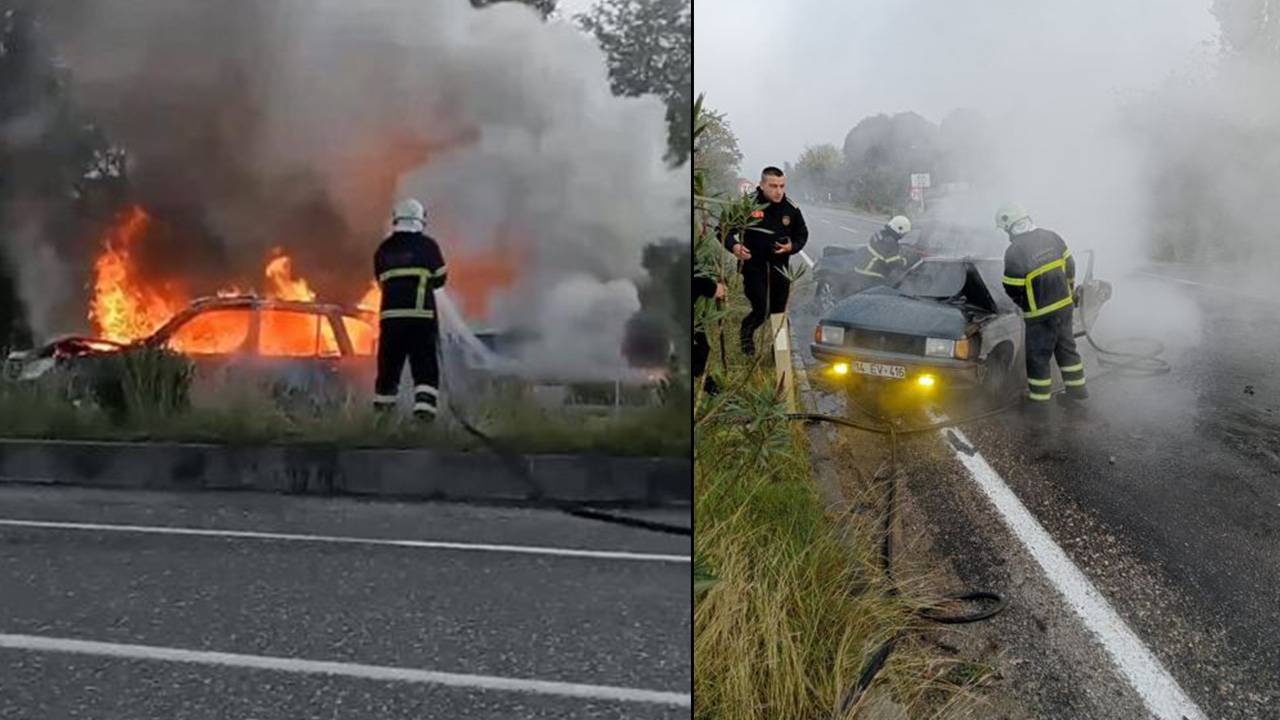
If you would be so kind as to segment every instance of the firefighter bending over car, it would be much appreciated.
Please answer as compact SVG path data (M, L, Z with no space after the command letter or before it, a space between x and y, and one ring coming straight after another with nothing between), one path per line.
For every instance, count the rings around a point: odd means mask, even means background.
M864 248L865 252L853 270L859 274L873 279L873 284L891 284L901 277L909 267L900 247L900 242L911 229L911 222L906 216L898 215L889 220L882 228L871 236Z
M1064 400L1079 401L1088 397L1082 359L1077 350L1073 333L1072 318L1076 296L1075 279L1075 262L1064 240L1055 232L1035 227L1026 209L1009 204L996 212L996 226L1008 233L1011 244L1006 251L1003 284L1006 292L1022 310L1025 323L1025 349L1029 398L1033 408L1044 407L1051 398L1051 361L1056 358L1065 386Z
M436 417L439 394L439 368L437 356L438 328L434 291L444 286L446 279L446 266L440 248L434 239L425 234L425 209L416 199L405 199L395 205L392 221L392 234L381 243L374 256L374 271L382 294L379 316L380 331L374 401L375 410L386 412L394 408L405 360L409 362L414 384L414 417L429 422Z

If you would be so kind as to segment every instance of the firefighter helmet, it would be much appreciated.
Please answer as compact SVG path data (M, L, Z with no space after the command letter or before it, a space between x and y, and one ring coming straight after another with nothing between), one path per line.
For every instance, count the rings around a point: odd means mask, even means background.
M898 215L889 220L886 226L900 237L905 235L910 232L911 228L910 220L906 216Z
M996 227L1007 232L1011 230L1015 224L1024 219L1029 219L1029 214L1026 209L1019 205L1015 204L1006 204L997 211L995 217Z
M396 203L393 212L392 222L394 229L420 232L425 229L425 210L423 206L417 199L407 198Z

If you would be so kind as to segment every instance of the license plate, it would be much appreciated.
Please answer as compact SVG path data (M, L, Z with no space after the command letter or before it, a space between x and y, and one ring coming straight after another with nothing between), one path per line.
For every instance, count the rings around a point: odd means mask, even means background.
M902 366L863 362L864 361L853 361L851 364L851 370L860 374L881 377L896 379L905 379L906 375L906 368Z

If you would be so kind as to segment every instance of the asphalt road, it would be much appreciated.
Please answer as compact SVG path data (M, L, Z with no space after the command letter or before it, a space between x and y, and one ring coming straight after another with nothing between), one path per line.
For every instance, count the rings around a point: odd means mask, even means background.
M823 248L829 245L839 245L858 246L866 243L870 235L883 226L885 220L877 220L870 217L832 208L805 203L801 203L800 207L811 235L803 251L815 262L821 257Z
M1151 344L1119 342L1131 334L1161 341L1173 372L1160 377L1129 377L1103 367L1093 349L1083 351L1092 394L1086 416L1076 417L1056 407L1047 425L1034 429L1018 411L959 426L973 445L1208 718L1280 718L1280 451L1280 306L1262 267L1217 269L1164 265L1111 274L1103 257L1098 274L1114 283L1115 297L1104 309L1093 334L1105 346L1144 350ZM1011 615L1036 603L1019 595L1019 549L959 466L936 435L908 439L902 446L905 482L931 525L944 528L941 544L969 586L1013 588ZM1092 693L1078 686L1108 661L1102 653L1046 650L1039 660L1058 685L1048 702L1081 703L1093 717L1127 717L1140 703L1120 690ZM850 233L838 229L830 211L809 211L813 247L844 240ZM1079 624L1070 611L1044 612L1037 606L1026 624L1048 644L1055 622L1065 627ZM799 307L793 312L794 337L807 338L813 323ZM844 399L834 392L820 397L824 411L844 412ZM1096 645L1096 639L1077 626L1075 643Z
M171 494L0 486L0 718L553 718L688 718L691 666L690 540L531 510L453 505L407 504L243 494ZM28 521L272 533L297 539L21 526ZM357 542L351 539L465 542L466 548ZM645 516L688 525L688 512L664 511ZM563 551L620 551L622 556L577 556ZM316 661L337 663L323 673L312 672ZM233 653L210 662L201 652ZM70 641L102 643L87 651ZM515 553L510 546L538 548Z

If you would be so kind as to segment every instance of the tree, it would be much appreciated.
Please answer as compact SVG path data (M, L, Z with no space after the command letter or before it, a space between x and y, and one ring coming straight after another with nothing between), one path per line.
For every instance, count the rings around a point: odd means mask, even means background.
M101 228L97 221L109 217L115 208L103 207L101 215L94 212L94 202L104 197L103 188L115 189L123 179L123 153L110 147L104 134L72 103L66 69L41 30L40 14L47 6L34 2L0 0L0 126L7 129L0 143L0 346L30 343L32 329L32 308L22 301L18 278L40 276L39 264L81 259L75 255L85 250L80 238ZM77 304L81 298L55 296L46 282L28 281L26 289L41 288L41 317L72 310L61 303ZM74 308L77 319L83 316L82 305Z
M696 141L697 165L704 179L706 191L711 194L727 193L735 189L742 156L737 139L723 113L718 113L709 108L703 108L701 117L703 128Z
M792 175L797 194L806 192L825 200L827 193L835 191L836 174L843 160L840 150L830 143L806 147L795 164L794 169L787 174Z
M890 116L882 114L862 119L846 136L843 149L845 163L841 171L841 180L855 203L870 209L888 209L902 207L907 199L910 173L931 171L937 156L937 127L917 114L908 112Z
M576 17L581 27L595 36L607 56L613 93L624 96L657 95L667 103L668 141L667 160L677 166L687 160L691 151L690 135L692 96L692 13L690 0L601 0L587 12Z
M518 1L533 8L539 12L545 21L555 10L559 0L471 0L472 6L476 8L484 8L502 2Z

